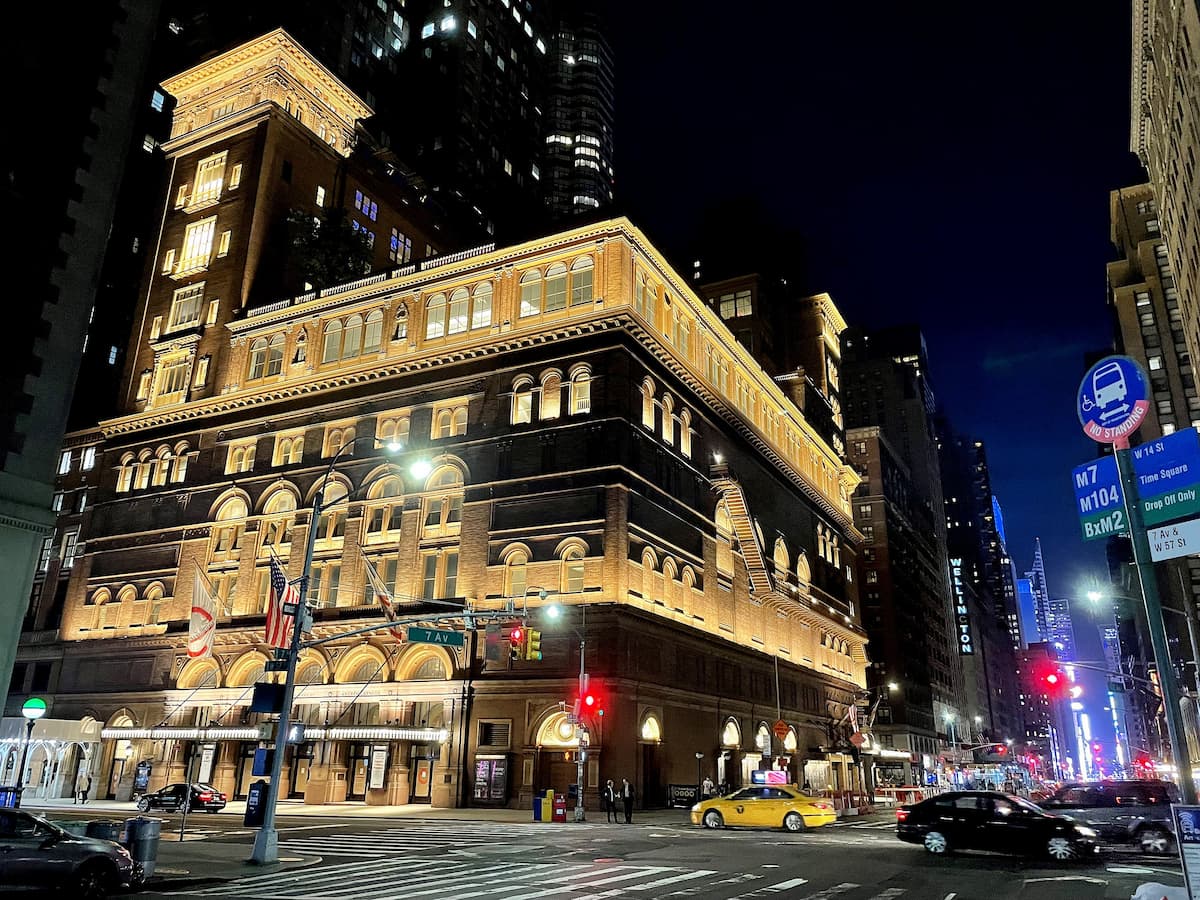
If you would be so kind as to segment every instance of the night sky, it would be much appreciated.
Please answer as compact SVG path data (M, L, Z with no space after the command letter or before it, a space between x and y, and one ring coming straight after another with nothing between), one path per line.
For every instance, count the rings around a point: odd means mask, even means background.
M1020 573L1031 565L1034 537L1041 536L1052 595L1079 595L1083 578L1104 577L1103 542L1081 542L1069 479L1069 469L1096 454L1072 407L1087 351L1110 347L1112 330L1105 307L1105 264L1115 257L1109 239L1109 191L1147 180L1128 146L1130 12L1126 2L860 4L800 3L751 5L614 0L613 33L617 65L617 188L627 213L660 247L684 247L706 212L734 200L760 204L777 226L800 234L809 291L829 291L850 323L873 327L917 321L927 337L933 389L957 430L986 441L995 491L1003 506L1009 547Z

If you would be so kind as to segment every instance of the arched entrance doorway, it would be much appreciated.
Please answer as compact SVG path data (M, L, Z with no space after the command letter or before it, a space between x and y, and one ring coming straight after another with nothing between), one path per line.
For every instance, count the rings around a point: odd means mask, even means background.
M556 711L547 715L536 731L535 742L538 752L534 784L535 794L542 794L550 788L557 794L568 794L568 786L577 782L577 754L580 742L576 734L576 726L569 721L567 712Z
M665 805L665 788L662 775L662 723L657 713L647 712L643 717L639 732L639 742L641 749L641 767L642 783L640 787L640 799L642 808L657 808Z

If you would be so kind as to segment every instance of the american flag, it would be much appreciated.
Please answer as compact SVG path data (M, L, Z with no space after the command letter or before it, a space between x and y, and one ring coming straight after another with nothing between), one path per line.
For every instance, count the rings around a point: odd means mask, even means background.
M390 591L369 558L363 554L367 577L377 600L385 616L389 622L396 622L398 617L395 610L393 598ZM406 636L403 627L399 625L395 625L387 630L398 641L403 642Z
M300 599L297 589L289 583L277 556L272 556L270 562L270 596L268 601L265 640L271 647L288 648L291 644L294 621L294 616L284 614L283 609L284 605L299 605Z

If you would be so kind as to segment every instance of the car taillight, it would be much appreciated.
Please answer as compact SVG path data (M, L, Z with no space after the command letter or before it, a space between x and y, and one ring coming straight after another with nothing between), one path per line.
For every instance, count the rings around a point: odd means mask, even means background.
M213 796L211 792L201 792L199 795L199 799L204 802L211 801Z
M897 821L902 822L906 821L909 815L909 810L901 807L897 809L896 813Z
M227 796L224 792L220 794L220 799L221 801L225 801L227 800Z
M816 802L812 804L815 808L823 810L833 810L834 808L832 804L825 802Z

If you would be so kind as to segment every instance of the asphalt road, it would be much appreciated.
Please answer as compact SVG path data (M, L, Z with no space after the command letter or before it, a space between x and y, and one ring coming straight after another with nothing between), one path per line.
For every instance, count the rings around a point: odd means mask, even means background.
M453 821L280 817L280 856L316 860L315 864L265 875L239 863L248 855L252 834L229 816L189 816L188 842L218 858L235 879L203 881L212 871L191 871L192 880L131 896L209 897L314 900L367 897L377 900L583 900L686 898L721 900L1025 900L1128 900L1139 883L1182 884L1174 859L1145 857L1124 851L1110 851L1087 863L1062 864L977 853L934 859L920 847L900 843L889 826L840 825L800 835L764 830L706 831L681 825L511 824ZM166 816L165 828L178 827L178 816Z

